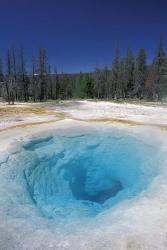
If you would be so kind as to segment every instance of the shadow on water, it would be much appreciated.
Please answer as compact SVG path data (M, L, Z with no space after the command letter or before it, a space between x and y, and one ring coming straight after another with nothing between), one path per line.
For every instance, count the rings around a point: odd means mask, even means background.
M93 195L88 194L85 190L85 184L87 176L87 170L84 168L75 168L74 173L73 171L73 176L71 177L69 182L70 188L74 196L77 200L87 200L101 204L102 204L108 199L115 196L117 193L123 189L123 187L120 181L116 180L113 180L111 184L111 187L97 192Z

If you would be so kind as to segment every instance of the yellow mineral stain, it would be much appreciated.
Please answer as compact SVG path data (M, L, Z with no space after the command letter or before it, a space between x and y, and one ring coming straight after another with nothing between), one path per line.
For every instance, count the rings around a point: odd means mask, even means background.
M71 119L79 121L92 122L107 123L111 123L122 124L131 126L135 126L144 125L144 124L140 122L136 122L134 121L121 119L109 118L105 118L87 119L77 118L71 117Z
M43 121L37 122L33 122L21 124L16 125L8 127L1 129L0 128L0 132L2 132L13 129L18 128L24 128L40 125L53 123L63 120L61 119L54 119L56 120Z
M167 126L165 123L164 125L160 124L147 123L135 121L125 119L113 118L87 118L89 119L79 118L75 117L66 112L54 111L45 109L44 107L38 106L38 103L37 105L27 106L19 106L21 107L15 106L4 106L0 107L0 116L17 115L26 115L30 114L28 115L51 116L52 116L58 119L53 119L46 121L32 122L21 124L11 126L6 128L0 129L0 132L16 128L25 128L27 127L53 123L68 118L75 121L85 122L96 123L109 123L113 124L124 125L132 127L137 126L147 126L156 127L162 130L163 131L167 131Z

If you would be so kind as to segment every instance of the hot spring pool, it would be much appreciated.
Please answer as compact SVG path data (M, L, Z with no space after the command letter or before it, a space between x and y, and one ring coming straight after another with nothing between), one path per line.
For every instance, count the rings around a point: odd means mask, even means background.
M75 136L57 136L51 137L41 140L35 140L24 146L24 151L28 153L33 160L30 166L24 170L24 177L27 187L27 192L30 196L34 205L38 207L42 215L49 218L79 217L88 216L94 216L106 209L110 208L122 200L133 197L146 188L148 184L156 174L156 168L152 166L156 164L151 160L150 156L155 154L153 147L145 145L133 137L110 134L106 133L100 134L96 134L92 133Z
M138 138L122 132L116 129L100 130L92 129L81 132L56 134L43 138L34 139L26 143L20 145L8 155L1 155L0 176L0 214L2 218L13 220L19 225L18 221L23 221L36 227L41 220L48 229L51 225L57 230L60 228L66 230L67 225L74 225L68 227L68 230L75 231L86 222L85 229L92 220L96 225L96 220L106 214L112 214L112 210L125 201L132 201L138 197L149 185L158 174L159 159L160 160L158 148L154 145L147 144ZM106 223L104 218L101 222L101 224ZM90 230L96 230L95 226Z

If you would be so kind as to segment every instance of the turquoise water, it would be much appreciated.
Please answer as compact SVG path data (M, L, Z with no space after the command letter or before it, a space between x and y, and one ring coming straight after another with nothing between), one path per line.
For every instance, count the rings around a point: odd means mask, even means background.
M161 225L165 212L163 204L166 194L166 152L160 143L155 143L156 139L146 140L143 134L137 136L125 130L98 125L99 126L79 127L75 129L62 129L58 130L50 136L43 135L34 138L28 142L16 143L10 151L0 155L0 249L22 250L27 249L57 249L61 250L70 249L121 249L122 245L122 240L128 241L131 236L138 233L147 239L151 239L146 232L148 227L150 233L155 221ZM157 226L156 230L155 239L161 229ZM159 216L162 212L162 221Z
M157 149L153 146L148 145L132 136L122 134L117 131L91 131L85 134L53 136L44 139L34 140L23 146L23 151L32 157L29 166L24 169L24 179L26 183L26 188L33 204L38 208L41 215L47 218L60 220L65 218L72 219L84 217L94 217L124 200L131 199L138 195L141 192L146 189L151 180L157 175L157 161L151 157L157 153Z

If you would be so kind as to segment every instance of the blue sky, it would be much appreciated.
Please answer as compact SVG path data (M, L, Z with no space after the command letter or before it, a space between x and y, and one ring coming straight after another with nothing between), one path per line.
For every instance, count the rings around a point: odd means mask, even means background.
M131 47L135 54L140 47L144 47L147 52L149 63L156 52L160 32L164 32L164 37L167 38L167 17L166 13L167 7L167 1L160 0L158 1L143 0L137 1L133 0L86 0L82 1L72 0L13 0L1 0L0 7L0 56L5 57L7 48L13 44L17 47L21 45L25 48L27 58L31 58L32 54L35 54L38 47L42 46L46 48L50 64L58 68L59 71L63 70L67 72L76 72L93 70L95 66L102 66L106 64L111 65L112 57L115 45L117 39L119 39L120 48L122 56L127 47Z

